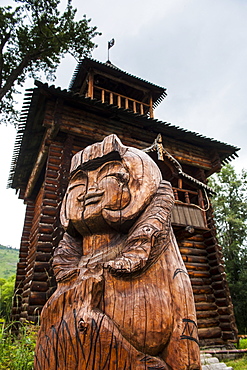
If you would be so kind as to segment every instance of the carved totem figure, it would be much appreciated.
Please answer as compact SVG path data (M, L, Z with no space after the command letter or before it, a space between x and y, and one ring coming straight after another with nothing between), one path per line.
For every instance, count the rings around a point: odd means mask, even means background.
M53 266L57 282L57 289L44 307L41 317L41 326L36 349L35 370L141 370L162 369L169 370L201 369L195 311L193 294L189 278L172 231L170 219L174 199L171 184L163 180L157 165L147 154L137 149L124 146L115 135L110 135L101 142L87 147L72 158L70 181L61 207L61 222L66 231L63 238L54 254Z

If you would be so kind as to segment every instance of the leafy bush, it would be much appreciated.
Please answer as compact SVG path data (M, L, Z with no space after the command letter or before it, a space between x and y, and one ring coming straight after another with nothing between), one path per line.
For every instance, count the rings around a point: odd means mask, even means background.
M33 362L35 345L37 334L37 327L29 324L24 324L13 322L7 326L2 319L2 323L0 320L0 327L2 326L0 333L0 370L33 370ZM19 334L17 335L13 334L12 331L15 330L17 325L19 326Z
M237 346L238 349L246 349L247 347L247 338L241 338L239 341L238 345Z
M1 278L0 281L0 317L4 318L5 320L9 321L10 317L11 309L12 305L12 301L14 294L15 278L14 274L13 276L6 280Z

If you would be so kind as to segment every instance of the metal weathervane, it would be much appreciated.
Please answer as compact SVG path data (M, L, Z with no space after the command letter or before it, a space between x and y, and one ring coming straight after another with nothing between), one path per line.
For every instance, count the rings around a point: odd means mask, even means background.
M109 53L110 48L112 48L114 46L115 42L114 38L113 38L109 41L108 42L108 61L110 64Z

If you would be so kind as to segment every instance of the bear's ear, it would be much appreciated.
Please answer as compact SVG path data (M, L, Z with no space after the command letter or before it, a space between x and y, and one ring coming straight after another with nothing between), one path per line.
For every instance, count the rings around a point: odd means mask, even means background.
M60 220L63 227L66 232L67 230L67 229L69 225L69 218L68 220L66 212L67 196L68 196L67 192L66 192L63 199L60 212Z
M62 226L67 233L71 236L73 237L77 237L81 236L77 230L76 230L71 221L67 216L66 210L67 198L68 195L67 192L66 192L62 202L60 213L60 219Z
M75 238L82 237L80 233L76 230L71 221L70 219L69 222L67 229L66 230L66 231L69 235Z

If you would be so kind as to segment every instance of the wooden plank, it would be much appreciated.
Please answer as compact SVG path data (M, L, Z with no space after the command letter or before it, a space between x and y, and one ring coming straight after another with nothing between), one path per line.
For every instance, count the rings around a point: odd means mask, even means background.
M189 207L185 206L181 206L180 208L181 212L183 212L185 220L185 224L188 226L193 226L193 220L192 222L191 217Z
M179 203L175 203L175 204L172 211L172 216L171 220L173 225L180 225L197 227L202 228L207 228L207 225L205 225L205 221L203 216L202 215L202 211L196 207L192 205L188 205Z

